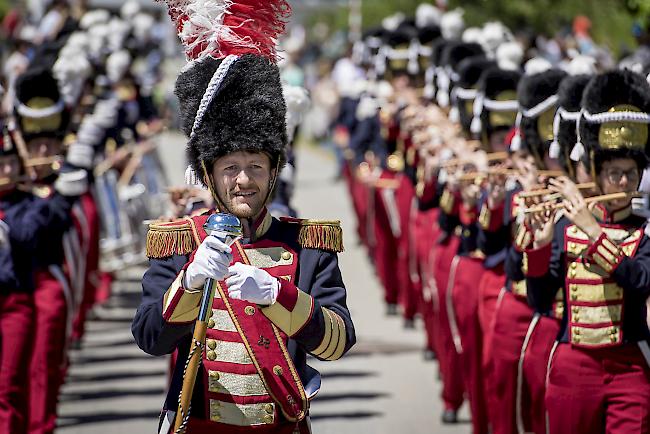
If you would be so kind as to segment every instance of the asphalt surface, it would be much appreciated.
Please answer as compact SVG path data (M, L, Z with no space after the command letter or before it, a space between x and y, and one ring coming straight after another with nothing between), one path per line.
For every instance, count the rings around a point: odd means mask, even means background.
M356 238L354 218L344 182L335 180L335 160L323 149L304 146L297 152L298 170L294 204L301 217L319 219L340 219L344 230L345 252L340 255L340 264L348 292L348 302L355 325L358 343L343 359L333 362L309 361L322 375L322 388L311 407L313 432L319 434L470 433L469 417L465 408L461 412L461 423L457 425L441 425L440 383L437 379L437 363L423 360L424 331L418 322L415 329L404 329L400 317L385 317L381 289L364 251ZM135 345L130 330L130 323L140 297L140 279L146 268L134 267L118 273L111 300L94 310L82 348L71 352L71 367L59 402L59 434L99 434L154 433L166 389L168 359L149 357ZM184 171L184 140L179 135L170 133L162 137L159 152L172 184L182 184Z

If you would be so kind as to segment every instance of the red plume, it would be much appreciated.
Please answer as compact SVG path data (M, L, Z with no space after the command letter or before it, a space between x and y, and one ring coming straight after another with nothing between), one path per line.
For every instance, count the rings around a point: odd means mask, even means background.
M180 38L185 47L187 59L197 59L208 56L220 59L230 55L256 54L266 57L275 62L277 58L276 43L285 30L286 22L292 11L286 0L166 0L169 10L169 14L175 24Z

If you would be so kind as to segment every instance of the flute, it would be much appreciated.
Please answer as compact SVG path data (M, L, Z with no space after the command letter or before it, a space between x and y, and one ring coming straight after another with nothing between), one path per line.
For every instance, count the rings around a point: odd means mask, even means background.
M536 197L554 193L555 192L547 188L543 188L545 189L540 189L523 192L518 195L518 197L523 199L528 198ZM586 190L595 188L596 184L592 182L587 182L589 183L584 183L576 184L576 187L580 190Z
M588 204L601 203L615 200L633 198L643 197L644 193L636 191L637 192L622 192L602 195L585 198L585 202ZM564 203L558 203L550 204L546 203L539 204L529 208L524 209L524 213L527 214L539 212L547 210L556 210L564 208Z

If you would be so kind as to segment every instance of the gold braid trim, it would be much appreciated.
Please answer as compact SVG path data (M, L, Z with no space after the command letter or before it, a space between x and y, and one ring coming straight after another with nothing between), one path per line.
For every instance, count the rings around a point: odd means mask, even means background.
M146 249L146 255L150 258L163 258L175 255L187 255L196 249L198 245L193 232L192 227L187 220L164 223L154 223L149 226L149 230L147 234Z
M299 244L304 248L310 248L330 251L338 253L344 251L342 229L340 225L340 221L332 221L302 220L299 235Z

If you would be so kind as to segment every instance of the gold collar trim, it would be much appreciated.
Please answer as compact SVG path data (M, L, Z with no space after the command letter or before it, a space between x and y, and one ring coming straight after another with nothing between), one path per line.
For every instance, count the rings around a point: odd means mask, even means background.
M600 223L617 223L622 221L626 219L632 215L632 206L631 201L628 205L620 209L608 212L603 205L599 204L594 207L592 213Z

